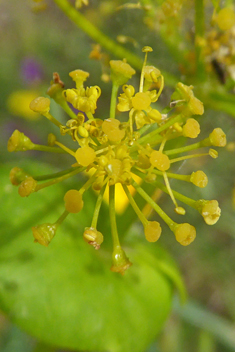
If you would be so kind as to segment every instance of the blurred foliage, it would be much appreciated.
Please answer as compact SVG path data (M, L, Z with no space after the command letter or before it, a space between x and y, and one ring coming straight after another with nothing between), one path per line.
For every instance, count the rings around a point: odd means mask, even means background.
M89 71L91 79L88 84L96 82L101 86L102 92L96 117L107 118L111 85L100 80L102 73L108 73L107 59L117 57L102 46L103 61L87 59L95 42L72 23L52 1L47 0L47 9L42 12L32 12L33 1L4 1L0 3L0 44L1 48L0 65L1 92L0 99L1 128L0 133L2 194L1 233L0 307L7 312L8 318L0 316L0 347L2 352L40 352L55 351L57 347L49 347L47 343L54 345L56 340L61 347L78 349L78 338L89 341L90 345L80 345L81 349L117 351L147 351L176 352L180 351L201 352L235 351L234 331L235 315L234 293L235 289L234 269L235 231L234 208L232 200L235 166L233 145L219 153L219 158L213 162L203 159L185 162L179 167L182 174L193 171L195 167L202 167L210 179L206 189L193 189L187 184L181 192L195 198L218 199L222 212L219 222L211 228L205 225L199 215L187 208L193 224L197 224L197 239L191 246L184 248L176 243L166 228L160 242L169 252L180 268L190 299L184 309L175 302L175 308L164 329L154 341L164 319L169 311L172 291L172 281L180 286L180 279L173 264L166 266L171 260L165 252L154 244L146 246L142 238L142 229L135 223L128 235L124 234L124 223L128 218L128 227L134 218L131 212L122 217L121 227L126 243L136 262L122 282L109 269L108 256L97 254L80 241L76 234L90 216L89 211L78 222L75 215L63 228L48 251L33 244L29 228L42 220L53 217L53 212L59 208L65 185L37 195L34 199L19 199L17 192L8 182L7 176L13 164L19 166L19 161L42 171L51 168L57 170L62 163L65 168L70 166L63 154L55 158L41 153L33 152L10 154L6 151L7 140L15 128L22 130L36 142L44 144L52 125L42 122L42 118L25 120L25 115L10 108L10 102L15 91L36 92L40 95L44 95L54 72L58 71L67 88L71 84L67 73L77 68ZM141 5L152 6L150 10L125 6L124 1L94 1L80 11L86 18L116 42L118 36L125 36L126 42L120 45L141 59L141 48L145 45L151 45L154 49L151 61L166 74L166 86L158 105L164 106L169 99L174 83L180 81L195 86L196 95L204 102L206 110L200 121L204 137L215 127L221 127L226 132L229 144L234 142L235 126L233 118L235 109L234 84L230 77L222 84L218 71L209 63L202 76L198 75L201 63L195 64L194 47L194 2L184 2L180 14L161 26L161 1L142 1ZM205 1L205 33L210 32L213 7L211 2ZM98 327L97 317L91 324L94 311L99 312L103 319ZM162 195L158 203L172 208L166 196ZM10 320L38 338L33 339L18 329ZM62 292L68 310L64 309L58 292ZM47 322L51 309L56 316L55 321ZM52 286L51 296L47 298L45 289L47 285ZM87 200L90 210L93 206L93 194ZM81 316L87 318L87 330L80 320ZM63 119L63 114L54 106L56 115ZM69 288L65 281L69 279L72 296L67 295ZM102 296L104 288L111 291L109 296ZM173 181L171 186L176 188L178 181ZM103 229L110 230L104 221ZM117 298L122 303L120 312ZM70 337L75 325L75 336ZM226 1L226 5L232 5L233 1ZM27 70L31 62L30 75ZM103 209L103 219L107 216ZM37 165L32 163L37 158ZM97 343L95 348L94 335ZM85 335L89 331L89 338Z

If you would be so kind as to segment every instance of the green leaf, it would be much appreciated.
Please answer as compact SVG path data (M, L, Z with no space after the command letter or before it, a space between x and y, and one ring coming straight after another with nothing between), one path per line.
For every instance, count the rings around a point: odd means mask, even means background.
M4 310L12 320L27 332L45 343L62 348L117 352L140 352L145 350L160 330L170 310L174 285L183 288L177 269L167 254L159 246L135 243L124 249L134 265L122 276L110 271L111 261L111 251L106 249L95 250L82 240L84 226L89 226L93 207L93 195L87 195L84 208L79 215L71 214L61 226L51 244L47 248L33 242L30 226L46 222L54 222L63 210L63 195L70 186L57 185L32 195L28 198L20 198L15 187L9 184L8 177L10 166L4 166L1 171L2 186L0 193L5 211L1 236L2 246L0 250L0 308ZM30 163L30 172L38 170L38 164ZM51 171L44 166L40 166L40 173ZM110 233L105 233L106 238Z

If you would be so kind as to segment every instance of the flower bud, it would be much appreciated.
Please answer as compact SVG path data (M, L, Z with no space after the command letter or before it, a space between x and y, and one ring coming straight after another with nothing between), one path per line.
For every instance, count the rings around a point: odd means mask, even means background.
M22 181L18 189L18 192L21 197L27 197L32 193L35 191L37 185L37 181L35 180L30 176L28 177L26 177L24 181Z
M97 250L99 249L101 244L102 244L103 240L103 236L101 232L97 231L96 229L91 227L87 227L84 232L83 235L84 240L91 245Z
M218 204L218 201L214 200L200 200L196 202L196 206L198 210L203 217L205 222L209 225L214 225L219 219L221 214L221 210Z
M80 212L83 207L84 202L83 202L82 198L82 194L79 191L72 189L67 192L66 193L64 197L65 206L66 210L70 213L76 213Z
M207 176L206 175L203 171L199 170L197 171L192 173L190 177L190 182L191 182L195 185L201 188L203 188L207 186L208 180Z
M111 73L111 79L113 82L115 84L119 86L120 86L126 83L135 73L136 72L130 65L123 61L119 60L112 60L110 61Z
M12 184L17 186L28 177L30 176L29 174L25 173L23 169L16 167L14 167L10 172L10 180Z
M47 247L51 241L54 237L55 236L58 225L54 224L47 223L39 225L32 227L33 235L35 239L34 241L35 243L39 243L42 245Z
M192 118L189 118L186 123L183 127L183 135L186 137L193 138L197 138L197 137L200 133L200 127L199 122Z
M222 129L220 128L215 128L212 132L211 134L210 132L209 138L211 145L219 147L223 147L226 146L226 136Z
M174 232L176 239L181 245L186 246L193 242L196 237L196 231L195 227L187 223L182 223L184 224L177 224L175 227Z
M43 114L47 114L50 110L50 99L48 98L42 97L38 97L32 101L29 106L32 111L37 112Z
M147 241L151 242L155 242L160 238L161 232L162 230L159 222L153 221L149 221L147 225L144 227L144 231L145 235Z
M157 82L159 77L161 76L161 74L160 70L153 66L145 66L143 69L145 81L146 80L150 82Z
M34 148L34 143L26 136L22 133L17 130L15 130L11 136L8 141L7 148L9 152L13 152L30 150Z
M120 246L116 246L112 254L112 263L113 263L110 269L111 271L116 272L117 272L123 275L125 271L126 270L133 264L130 262L122 248Z

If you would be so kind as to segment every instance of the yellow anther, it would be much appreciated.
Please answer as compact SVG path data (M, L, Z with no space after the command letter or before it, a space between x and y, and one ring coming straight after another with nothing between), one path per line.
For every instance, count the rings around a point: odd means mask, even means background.
M181 215L185 215L186 212L184 208L182 207L177 206L174 210L177 214Z
M54 146L56 141L57 140L55 135L53 133L49 133L48 136L48 145L50 146Z
M87 138L89 135L88 131L82 126L80 126L82 125L78 126L78 133L79 133L81 137Z
M161 72L160 70L153 66L146 66L143 68L144 74L144 78L146 81L153 82L157 82L159 77L161 76Z
M215 150L210 148L209 150L209 154L212 158L216 159L218 156L218 152Z
M128 98L131 98L135 93L135 88L131 85L124 85L122 89L123 89L123 91Z
M114 83L120 86L121 85L125 84L135 73L136 72L130 65L123 61L119 60L112 60L110 61L111 73L111 78Z

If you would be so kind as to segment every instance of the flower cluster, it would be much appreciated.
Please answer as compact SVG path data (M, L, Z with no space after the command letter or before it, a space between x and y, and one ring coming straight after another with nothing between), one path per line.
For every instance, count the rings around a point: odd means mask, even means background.
M50 114L50 98L39 97L31 102L30 108L44 116L57 126L62 136L69 134L76 145L71 149L59 141L53 133L48 135L48 145L36 145L26 136L16 129L8 141L8 151L38 150L56 153L68 153L71 158L71 168L51 175L34 176L17 167L11 169L10 178L13 185L17 185L20 196L25 197L44 188L85 171L89 173L89 177L80 189L69 189L64 196L65 210L56 222L43 224L33 227L34 241L48 247L62 221L71 213L79 213L84 206L82 194L92 187L98 194L91 225L85 229L83 236L84 240L98 250L103 241L103 234L96 229L100 209L104 196L105 189L109 188L109 209L111 229L113 242L112 271L123 273L131 264L120 244L116 222L115 201L115 186L120 183L130 203L143 225L146 239L150 242L156 242L161 234L160 222L148 220L135 201L131 187L153 208L174 234L177 241L184 246L189 245L196 238L196 228L188 223L177 223L170 218L145 190L145 182L151 183L170 196L177 214L185 215L184 207L178 205L178 201L195 208L209 225L216 223L220 216L220 209L217 200L193 200L171 189L169 179L176 179L191 183L198 187L205 187L208 181L205 172L198 170L188 175L177 174L170 170L173 165L186 159L203 156L218 157L218 152L210 147L222 147L226 145L226 136L220 128L216 128L203 140L171 150L168 141L184 136L192 139L197 138L200 133L200 125L195 117L204 113L203 103L194 96L193 87L178 83L166 115L161 113L154 104L158 99L164 86L164 78L156 67L147 65L147 53L153 50L149 47L144 47L145 57L138 92L128 81L136 72L125 60L110 61L111 79L113 84L109 118L102 120L94 117L98 99L102 92L98 86L84 87L84 83L90 74L81 70L75 70L69 74L76 83L75 89L65 89L58 74L54 74L54 80L46 93L68 113L68 120L64 125ZM184 154L204 147L208 150L199 153ZM71 105L78 110L76 114L70 107ZM118 90L122 85L122 92L118 97ZM116 116L125 115L120 121ZM140 181L136 182L134 176L138 176Z

